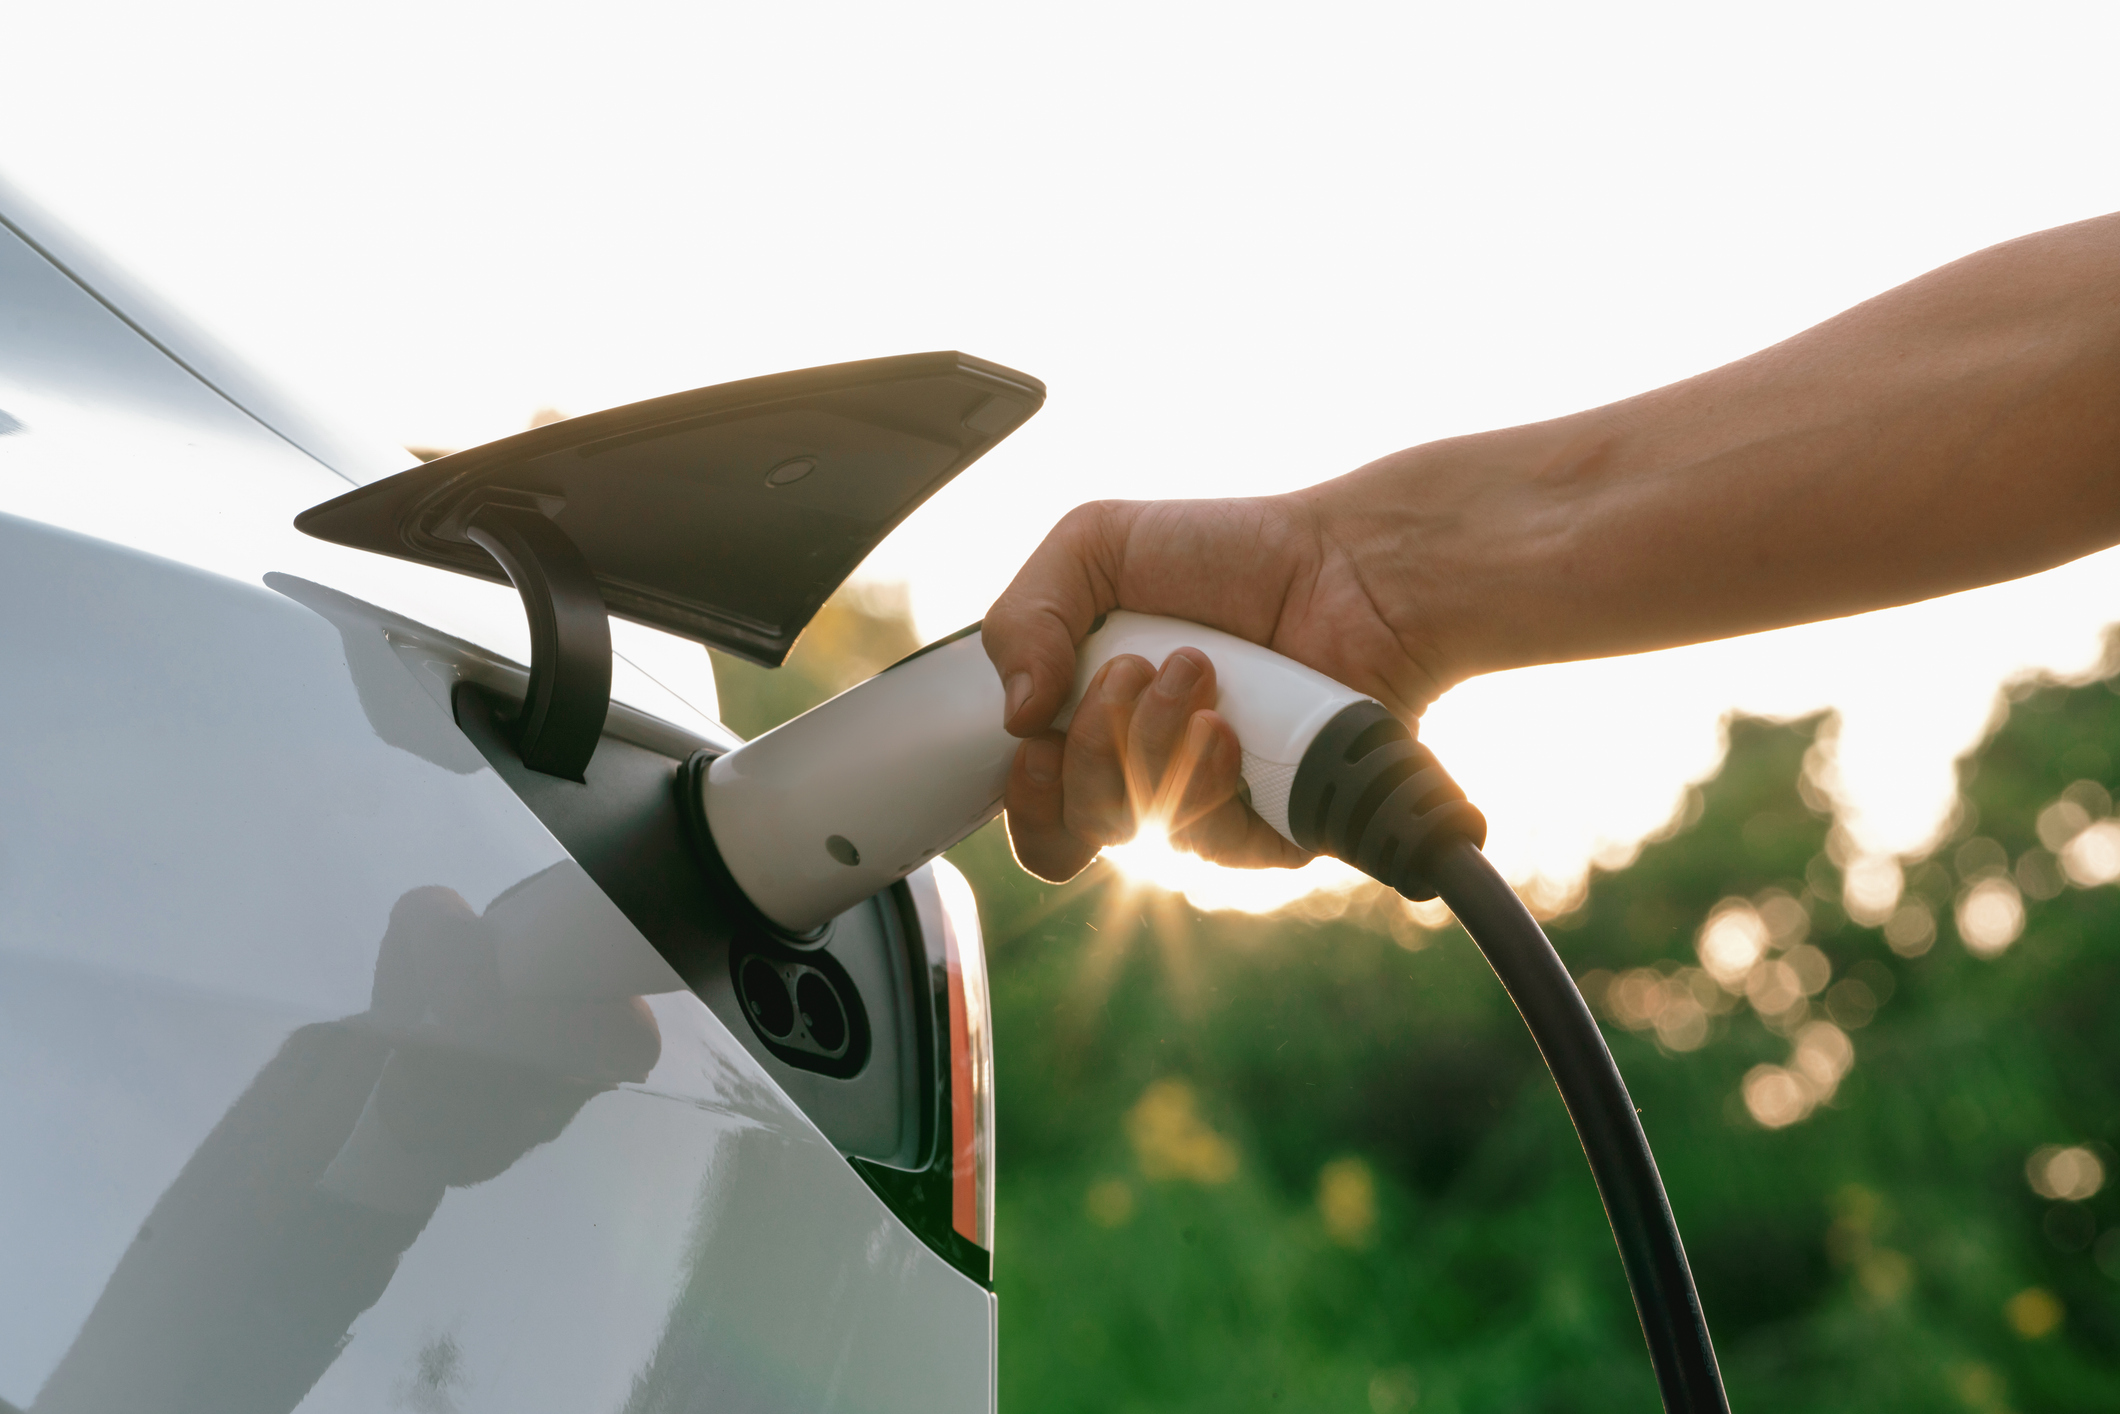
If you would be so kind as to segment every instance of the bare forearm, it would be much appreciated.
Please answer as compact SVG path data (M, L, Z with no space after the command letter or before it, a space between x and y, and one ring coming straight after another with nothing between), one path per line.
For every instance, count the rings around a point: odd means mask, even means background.
M2120 217L2106 217L2000 245L1918 279L1759 354L1678 384L1566 419L1415 448L1302 494L1369 571L1373 592L1447 681L1498 668L1656 648L1882 607L2035 572L2120 540Z
M1879 608L2030 573L2120 541L2120 215L2029 236L1958 261L1749 358L1664 389L1559 420L1411 448L1332 481L1284 496L1211 501L1101 502L1079 507L1057 526L986 616L984 641L1005 689L1008 729L1026 738L1008 789L1012 837L1027 868L1059 880L1137 823L1129 762L1183 762L1194 817L1218 823L1184 839L1208 857L1251 864L1292 862L1237 796L1239 742L1213 710L1211 663L1134 663L1095 689L1111 722L1096 741L1079 712L1064 737L1049 726L1074 681L1075 648L1100 614L1119 607L1189 618L1272 647L1411 715L1458 680L1497 669L1653 649Z

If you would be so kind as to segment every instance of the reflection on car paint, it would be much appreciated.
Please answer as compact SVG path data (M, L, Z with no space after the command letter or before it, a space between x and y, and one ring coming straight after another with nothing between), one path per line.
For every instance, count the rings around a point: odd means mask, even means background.
M450 756L450 718L405 654L371 647L291 599L33 523L0 517L0 596L38 609L0 624L12 670L0 683L0 1015L0 1242L11 1278L0 1301L0 1395L37 1410L985 1409L992 1300L907 1233L490 770Z
M531 996L504 988L492 929L452 889L424 886L399 898L381 943L371 1007L357 1016L297 1028L222 1118L152 1209L33 1406L40 1411L97 1411L164 1406L170 1390L199 1409L290 1411L335 1359L354 1320L377 1300L449 1189L494 1178L526 1152L557 1137L585 1103L622 1080L644 1080L661 1049L654 1017L639 998L611 1000Z

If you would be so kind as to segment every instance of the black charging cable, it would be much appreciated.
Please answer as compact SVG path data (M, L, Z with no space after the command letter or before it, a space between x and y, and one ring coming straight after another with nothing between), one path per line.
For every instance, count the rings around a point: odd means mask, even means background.
M1288 817L1299 844L1344 860L1414 900L1442 897L1489 961L1526 1023L1562 1095L1601 1195L1649 1348L1664 1405L1669 1414L1727 1414L1728 1404L1705 1318L1673 1214L1639 1117L1593 1016L1543 930L1482 852L1486 821L1408 728L1376 702L1347 707L1322 731L1306 753L1290 788Z

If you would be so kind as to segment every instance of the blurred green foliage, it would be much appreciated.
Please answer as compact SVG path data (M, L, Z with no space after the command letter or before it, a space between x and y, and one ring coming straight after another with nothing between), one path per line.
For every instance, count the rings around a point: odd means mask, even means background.
M1673 827L1548 927L1600 1013L1659 1156L1738 1409L2044 1411L2120 1408L2120 1192L2081 1191L2120 1138L2120 888L2066 880L2120 873L2120 824L2100 826L2120 749L2120 703L2107 683L2015 689L1996 734L1961 765L1963 803L1951 838L1926 860L1876 865L1854 887L1807 758L1832 723L1732 721L1728 757ZM954 851L980 895L993 982L998 1074L1001 1403L1007 1411L1564 1411L1657 1408L1644 1348L1593 1186L1556 1094L1508 1001L1462 932L1418 928L1396 900L1371 893L1274 917L1201 913L1098 867L1063 888L1022 875L995 826ZM912 647L899 602L840 598L778 674L718 661L725 713L741 731L760 731ZM1698 940L1720 907L1760 954L1727 989L1703 970Z

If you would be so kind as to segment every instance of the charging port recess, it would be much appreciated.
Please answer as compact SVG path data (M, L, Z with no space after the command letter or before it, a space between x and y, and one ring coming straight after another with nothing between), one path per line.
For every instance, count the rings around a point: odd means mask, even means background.
M456 688L453 704L457 724L530 809L896 1214L940 1256L983 1285L991 1285L991 1256L954 1226L948 958L943 921L934 884L921 873L841 914L813 938L789 940L729 903L700 866L677 789L689 760L711 745L685 730L616 702L578 782L526 767L514 742L521 695L466 682Z

